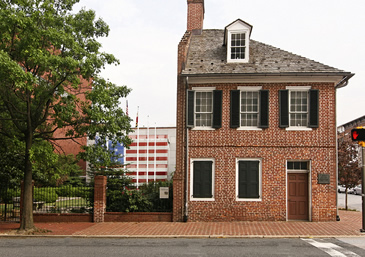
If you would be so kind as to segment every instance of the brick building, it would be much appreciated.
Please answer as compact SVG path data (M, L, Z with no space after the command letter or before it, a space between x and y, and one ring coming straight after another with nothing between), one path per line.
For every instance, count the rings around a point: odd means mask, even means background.
M336 89L346 86L352 74L250 39L253 26L239 19L221 29L203 30L204 10L204 0L187 0L188 8L187 29L178 47L177 120L176 143L176 171L174 177L174 221L178 221L289 220L334 221L337 213L336 192Z

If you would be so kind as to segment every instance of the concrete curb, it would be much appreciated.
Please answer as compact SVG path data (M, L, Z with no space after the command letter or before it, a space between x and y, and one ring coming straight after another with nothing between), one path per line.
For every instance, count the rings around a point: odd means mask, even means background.
M20 235L0 234L0 239L3 238L107 238L136 239L147 239L170 238L172 239L177 238L182 239L180 238L193 239L199 238L222 239L228 239L233 238L237 239L241 238L243 239L260 238L264 238L268 239L273 238L273 239L282 238L365 238L365 234L363 235Z

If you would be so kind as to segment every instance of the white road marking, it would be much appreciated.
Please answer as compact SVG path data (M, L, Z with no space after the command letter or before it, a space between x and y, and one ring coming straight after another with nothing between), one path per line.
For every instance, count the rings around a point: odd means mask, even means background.
M336 257L361 257L355 253L352 252L337 245L332 243L328 243L318 242L312 239L301 239L304 241L316 247L325 252L331 256Z

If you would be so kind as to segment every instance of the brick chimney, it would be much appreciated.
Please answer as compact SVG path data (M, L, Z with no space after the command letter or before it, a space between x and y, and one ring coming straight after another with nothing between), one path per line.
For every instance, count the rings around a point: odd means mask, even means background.
M200 32L203 28L204 12L204 0L187 0L188 6L187 28L188 31L199 30Z

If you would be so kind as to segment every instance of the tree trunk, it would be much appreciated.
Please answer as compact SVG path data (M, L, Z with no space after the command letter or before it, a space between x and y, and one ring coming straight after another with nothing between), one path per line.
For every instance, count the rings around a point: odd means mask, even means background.
M27 98L27 127L25 133L25 141L26 145L25 152L24 178L24 196L22 210L22 215L20 227L20 230L29 230L34 229L33 212L33 205L32 170L32 164L30 160L30 150L32 146L33 136L31 113L30 105L31 101L30 93L28 91Z

